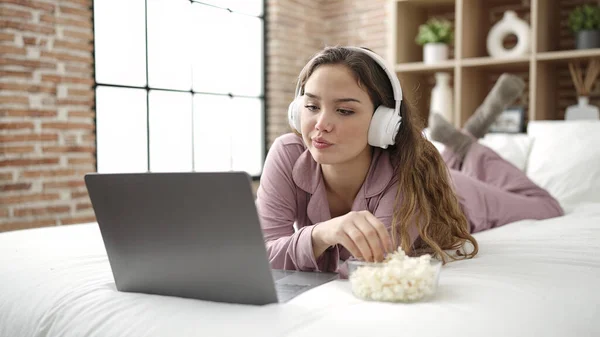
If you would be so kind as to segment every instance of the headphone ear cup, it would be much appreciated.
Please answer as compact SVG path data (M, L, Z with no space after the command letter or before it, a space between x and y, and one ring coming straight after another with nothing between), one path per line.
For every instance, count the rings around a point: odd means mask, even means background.
M291 102L288 108L288 121L290 126L295 130L300 133L301 133L301 124L300 120L301 108L300 110L301 104L301 98L302 97L298 96Z
M386 107L381 104L375 111L372 117L368 133L368 141L371 146L386 148L390 145L395 144L395 139L402 119L395 109Z

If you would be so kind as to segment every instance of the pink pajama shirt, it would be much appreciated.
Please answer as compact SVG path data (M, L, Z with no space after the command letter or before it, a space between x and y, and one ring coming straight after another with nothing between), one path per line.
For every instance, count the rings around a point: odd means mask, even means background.
M352 255L340 244L328 249L316 260L313 254L311 232L315 225L331 219L328 202L320 165L316 163L300 137L294 134L287 134L277 138L270 149L265 162L256 201L271 266L275 269L289 269L307 271L338 271L339 261L344 261ZM467 217L471 232L476 232L524 219L541 219L560 216L563 212L557 201L547 192L530 181L523 172L501 158L490 149L475 142L461 163L449 149L442 154L450 170L461 205ZM390 229L398 183L393 171L388 152L380 148L374 148L369 172L352 205L352 211L368 210ZM409 231L411 243L419 236L414 225Z

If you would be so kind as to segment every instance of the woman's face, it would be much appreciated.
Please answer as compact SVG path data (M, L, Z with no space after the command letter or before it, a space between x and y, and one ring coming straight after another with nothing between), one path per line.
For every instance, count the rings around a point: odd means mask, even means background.
M373 104L367 92L359 86L353 73L344 65L320 65L311 75L305 83L301 116L301 128L303 140L317 163L329 165L340 164L349 162L370 150L368 143L368 131L374 108Z

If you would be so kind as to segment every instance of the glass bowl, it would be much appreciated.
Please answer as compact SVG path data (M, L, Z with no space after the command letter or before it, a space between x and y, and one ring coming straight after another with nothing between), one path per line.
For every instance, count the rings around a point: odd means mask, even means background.
M354 296L366 300L390 302L417 302L431 298L437 290L442 263L438 260L423 257L419 258L407 258L403 261L394 261L375 263L352 258L348 259L348 276Z

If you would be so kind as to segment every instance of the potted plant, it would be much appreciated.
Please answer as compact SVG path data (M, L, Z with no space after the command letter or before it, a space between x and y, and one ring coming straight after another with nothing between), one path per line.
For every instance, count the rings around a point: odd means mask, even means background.
M569 19L568 21L571 31L576 34L576 49L600 48L600 7L592 5L583 5L575 8L569 15Z
M448 59L448 47L453 39L453 34L452 25L450 21L443 19L431 18L424 24L420 25L416 41L418 44L423 46L424 63L429 64L434 63Z

